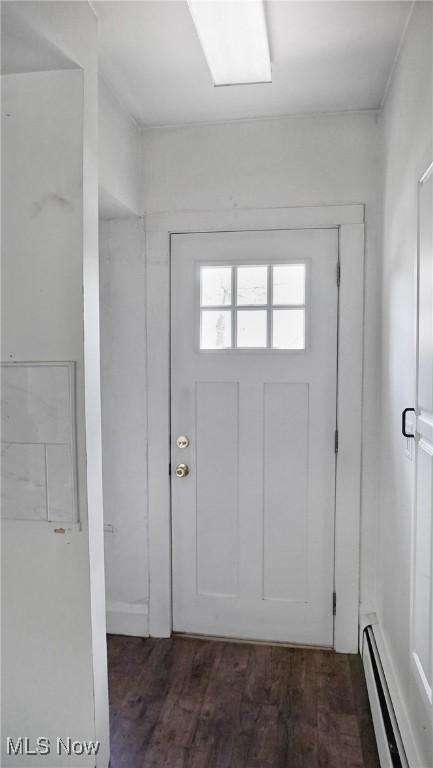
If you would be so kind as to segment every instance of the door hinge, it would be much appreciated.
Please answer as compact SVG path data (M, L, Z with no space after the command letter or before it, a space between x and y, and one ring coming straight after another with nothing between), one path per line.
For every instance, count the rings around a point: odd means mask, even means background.
M332 602L333 608L333 614L335 617L336 613L336 593L334 590L333 594L333 598Z
M168 473L170 477L171 475L171 463L169 463L168 468Z
M337 262L336 275L337 284L338 288L340 286L341 276L341 266L340 261Z
M337 454L338 453L339 441L338 429L335 430L334 439L334 446L335 454Z

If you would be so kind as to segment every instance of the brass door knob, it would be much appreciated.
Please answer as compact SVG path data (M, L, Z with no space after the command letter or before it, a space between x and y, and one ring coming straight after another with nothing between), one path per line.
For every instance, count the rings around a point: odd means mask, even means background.
M189 473L189 468L187 464L182 463L178 465L177 466L175 472L176 476L180 478L186 477Z

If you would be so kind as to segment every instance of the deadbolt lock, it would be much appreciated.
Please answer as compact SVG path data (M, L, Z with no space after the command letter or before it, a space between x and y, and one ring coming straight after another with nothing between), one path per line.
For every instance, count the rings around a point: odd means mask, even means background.
M178 465L177 466L175 472L176 476L180 478L186 477L189 473L189 468L187 464L182 463Z
M189 439L186 435L181 435L177 438L176 443L177 447L183 449L188 447L190 443Z

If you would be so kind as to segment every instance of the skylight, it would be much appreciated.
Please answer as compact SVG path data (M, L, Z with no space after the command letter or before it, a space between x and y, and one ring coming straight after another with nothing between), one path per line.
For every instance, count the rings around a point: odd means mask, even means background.
M271 64L265 14L262 0L187 0L194 24L215 86L222 86L271 82Z

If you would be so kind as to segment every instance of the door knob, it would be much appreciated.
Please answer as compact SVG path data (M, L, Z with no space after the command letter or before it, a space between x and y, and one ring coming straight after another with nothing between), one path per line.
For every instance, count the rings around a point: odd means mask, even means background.
M189 468L187 464L182 463L178 465L177 466L175 472L176 476L180 478L186 477L189 473Z

